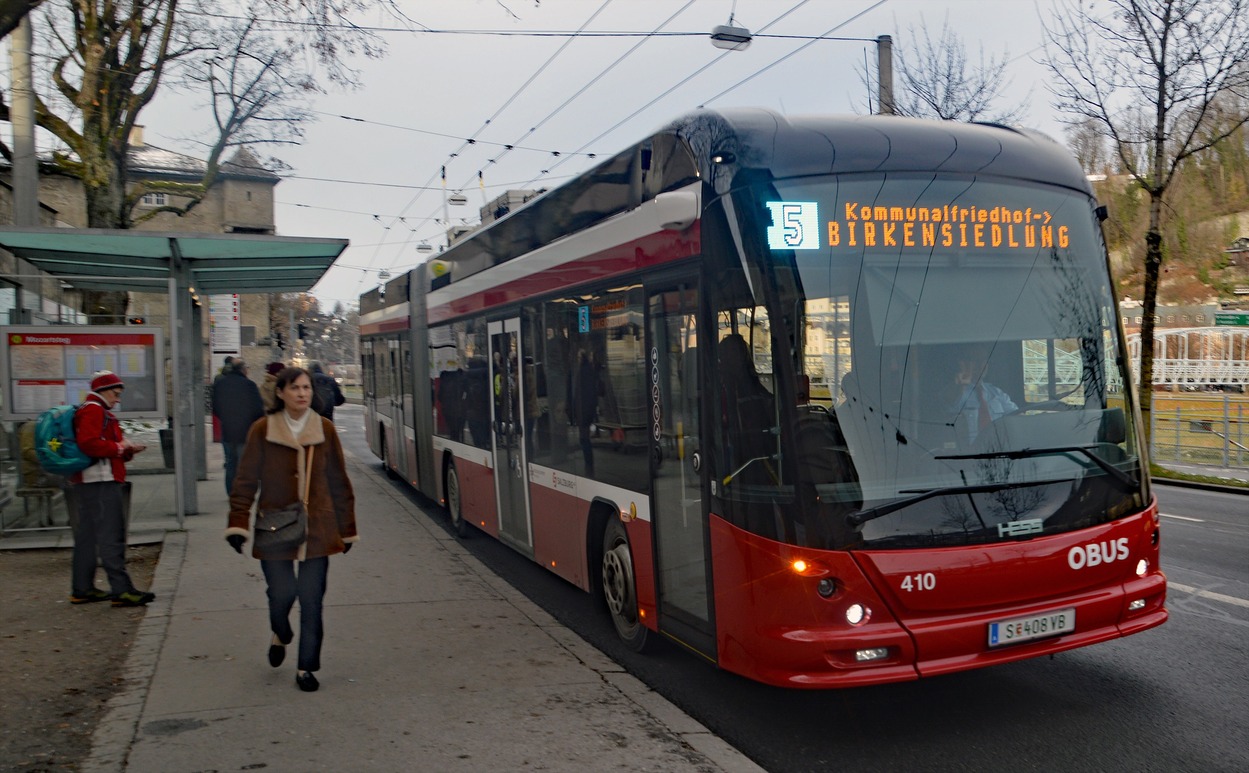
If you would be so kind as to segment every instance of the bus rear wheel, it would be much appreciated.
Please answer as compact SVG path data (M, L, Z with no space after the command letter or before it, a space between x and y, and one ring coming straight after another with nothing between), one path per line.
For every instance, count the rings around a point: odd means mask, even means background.
M386 434L383 427L379 431L381 460L381 464L383 471L387 477L392 480L397 479L397 475L391 464L388 452L388 448Z
M469 535L469 523L464 519L462 509L462 492L454 464L449 462L446 477L446 505L452 529L457 537L463 538Z
M649 647L651 639L650 632L642 623L638 611L636 584L630 547L625 527L618 518L613 517L608 522L604 535L602 569L602 592L610 615L619 637L629 648L637 652L645 651Z

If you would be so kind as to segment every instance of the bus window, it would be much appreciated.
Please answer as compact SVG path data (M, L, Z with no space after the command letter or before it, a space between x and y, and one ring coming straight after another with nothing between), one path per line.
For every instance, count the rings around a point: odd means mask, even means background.
M633 490L643 490L648 484L647 450L647 400L642 290L636 286L614 291L553 300L543 305L541 315L533 316L533 337L541 327L542 341L533 343L535 366L540 361L546 397L537 401L546 406L548 419L536 433L535 461Z

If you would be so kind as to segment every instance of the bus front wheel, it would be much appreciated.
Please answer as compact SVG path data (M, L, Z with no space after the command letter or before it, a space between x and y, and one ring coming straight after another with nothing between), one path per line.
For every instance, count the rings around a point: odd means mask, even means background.
M464 519L462 509L462 492L454 463L449 463L446 475L446 505L452 529L457 537L463 538L469 535L468 522Z
M614 516L609 521L604 535L602 569L602 592L614 625L621 640L631 649L638 652L645 651L650 643L650 632L641 621L638 611L636 584L629 542L623 523Z

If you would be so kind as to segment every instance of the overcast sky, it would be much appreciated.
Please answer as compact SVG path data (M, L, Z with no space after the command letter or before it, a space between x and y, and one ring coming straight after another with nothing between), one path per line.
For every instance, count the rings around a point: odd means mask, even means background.
M464 191L469 205L450 208L451 222L475 222L484 198L477 174L481 171L488 200L511 188L553 187L597 162L586 155L610 156L675 117L698 107L762 106L792 113L866 113L868 95L859 75L867 61L875 73L876 36L890 33L896 47L908 44L907 28L924 22L937 33L944 19L961 35L972 57L1010 55L1011 99L1029 98L1028 124L1061 138L1062 127L1050 106L1039 57L1042 34L1038 13L1050 13L1050 0L605 0L398 0L412 20L433 30L484 31L562 31L702 33L698 36L606 37L513 36L384 31L390 54L381 61L361 62L364 86L358 92L324 95L315 106L319 114L301 146L258 149L282 159L293 168L276 189L276 226L282 235L350 238L351 245L313 291L327 312L337 300L349 304L378 283L381 270L396 274L426 259L418 244L445 245L441 167L446 165L448 191ZM148 143L201 156L200 149L182 139L202 127L186 123L196 115L172 99L151 106L142 116ZM756 38L746 51L725 52L712 46L706 35L714 26L727 23L732 12L735 26L778 36L832 36L862 40L813 40L788 37ZM397 21L380 15L357 22L394 28Z

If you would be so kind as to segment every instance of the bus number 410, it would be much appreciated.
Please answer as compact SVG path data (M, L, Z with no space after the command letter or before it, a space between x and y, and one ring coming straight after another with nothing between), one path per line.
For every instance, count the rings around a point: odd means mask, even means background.
M930 572L924 573L917 573L913 575L906 575L903 579L901 585L901 589L908 592L913 591L926 591L934 589L936 583L935 574Z

